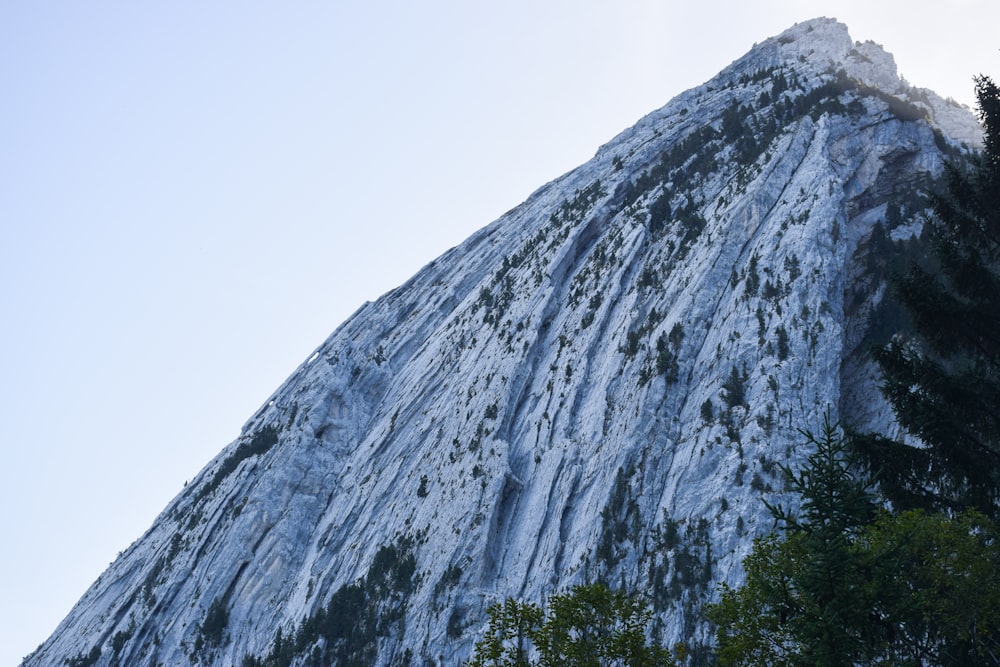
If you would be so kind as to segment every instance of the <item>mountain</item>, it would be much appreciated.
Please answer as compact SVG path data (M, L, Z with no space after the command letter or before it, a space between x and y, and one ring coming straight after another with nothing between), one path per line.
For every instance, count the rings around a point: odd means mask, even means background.
M662 641L686 640L696 650L710 639L694 612L720 581L737 583L753 536L773 526L761 498L788 503L776 463L794 464L807 456L798 428L818 427L824 413L860 429L897 430L864 349L888 330L884 280L895 246L919 236L924 203L917 192L978 141L980 130L971 112L900 80L891 56L873 43L854 43L841 23L817 18L761 43L706 84L683 93L601 147L592 160L537 190L529 199L425 267L406 284L359 309L304 362L140 537L104 572L26 665L459 664L485 626L485 607L509 596L536 601L575 583L599 578L651 596Z

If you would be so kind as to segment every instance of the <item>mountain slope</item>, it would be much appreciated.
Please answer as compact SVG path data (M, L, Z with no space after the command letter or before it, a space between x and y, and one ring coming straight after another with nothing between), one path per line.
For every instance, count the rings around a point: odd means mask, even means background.
M702 87L687 91L602 147L591 161L538 190L525 202L427 266L406 284L354 313L246 423L240 438L223 450L95 583L52 636L24 664L255 664L264 657L337 660L341 664L455 664L468 654L490 603L511 595L533 600L582 580L601 577L651 594L665 640L706 640L691 612L719 581L735 581L752 536L772 525L760 499L782 493L777 464L803 459L797 428L817 425L824 411L863 428L894 428L862 350L883 292L879 239L913 236L922 204L912 193L940 172L945 157L979 136L972 114L900 82L891 57L874 44L854 44L842 24L819 18L765 41Z

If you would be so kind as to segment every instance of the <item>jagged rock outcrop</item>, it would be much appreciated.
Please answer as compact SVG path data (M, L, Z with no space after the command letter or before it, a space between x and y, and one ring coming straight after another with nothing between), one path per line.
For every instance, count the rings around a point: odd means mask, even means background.
M818 426L825 412L857 427L891 431L893 422L863 350L884 291L879 248L920 232L918 190L942 170L943 161L976 141L980 131L971 113L899 81L891 56L872 43L855 44L841 23L819 18L764 42L703 86L687 91L602 147L591 161L541 188L526 201L425 267L406 284L355 312L247 422L241 436L218 455L98 580L26 665L259 664L269 653L302 664L391 664L457 664L468 655L490 604L509 596L535 600L585 579L602 578L650 594L664 640L707 641L692 612L720 581L737 582L752 536L772 527L761 498L782 499L778 463L795 463L805 456L797 428Z

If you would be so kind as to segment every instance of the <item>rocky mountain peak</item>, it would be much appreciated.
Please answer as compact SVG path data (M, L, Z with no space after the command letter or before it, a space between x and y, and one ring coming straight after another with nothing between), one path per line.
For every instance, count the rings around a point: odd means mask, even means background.
M861 428L891 431L895 426L863 349L881 334L879 318L890 240L917 235L924 203L919 195L973 134L973 116L899 82L891 57L874 45L855 45L841 23L818 18L764 42L703 86L685 92L602 147L594 159L539 189L529 199L428 265L404 285L360 309L325 341L247 422L240 437L224 449L95 583L52 636L25 664L258 664L279 648L298 666L314 657L337 664L460 664L485 623L487 605L510 596L536 600L578 582L603 579L650 595L663 639L704 649L709 639L695 612L720 581L738 582L752 537L772 525L762 500L787 502L778 466L805 459L799 428L817 426L825 413Z
M894 57L880 45L872 41L853 42L846 25L830 18L817 18L794 26L778 36L769 39L761 46L775 49L784 62L810 63L820 73L842 72L860 84L907 101L922 109L934 125L947 129L948 134L970 145L978 145L981 139L982 129L967 109L953 101L946 101L932 91L913 87L900 77ZM754 49L747 57L753 59L758 49Z
M809 62L816 71L835 71L841 68L852 78L868 86L891 93L899 92L901 86L894 57L875 42L855 42L850 36L847 26L831 18L818 18L795 25L781 34L766 41L763 46L775 49L779 57L785 62Z

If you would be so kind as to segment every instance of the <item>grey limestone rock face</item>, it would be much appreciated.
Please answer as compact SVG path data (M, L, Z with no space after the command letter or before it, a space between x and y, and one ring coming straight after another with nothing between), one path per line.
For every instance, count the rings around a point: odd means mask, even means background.
M819 18L762 43L703 86L685 92L600 148L592 160L541 188L522 204L426 266L406 284L361 308L318 348L247 422L240 437L224 449L92 586L55 632L24 665L252 665L283 645L293 664L458 664L469 655L490 604L510 596L537 601L574 583L601 578L650 595L663 641L707 642L694 612L720 582L738 583L752 537L772 527L761 498L788 503L776 463L795 464L806 456L797 428L817 428L824 413L855 427L892 432L895 426L864 353L885 291L872 232L896 240L919 234L922 203L913 194L980 136L971 113L899 80L892 57L872 43L855 44L841 23ZM334 628L346 622L356 630L350 645Z

